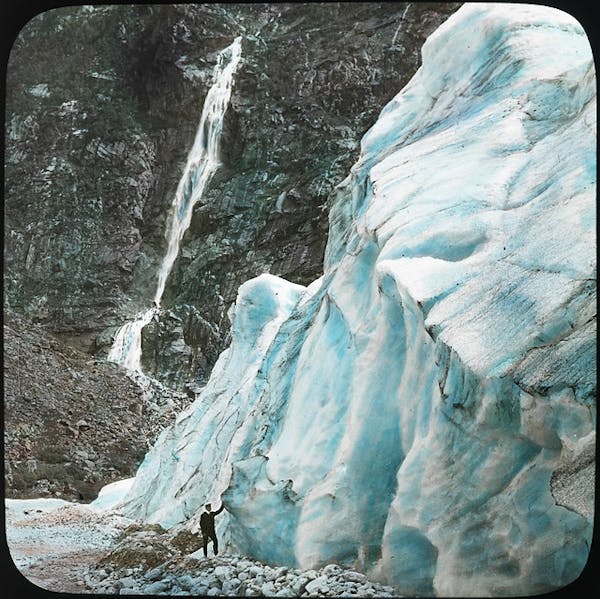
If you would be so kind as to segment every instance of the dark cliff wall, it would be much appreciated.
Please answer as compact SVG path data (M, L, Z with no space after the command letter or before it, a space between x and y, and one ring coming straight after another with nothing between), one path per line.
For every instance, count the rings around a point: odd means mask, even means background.
M418 68L420 48L426 37L460 5L453 3L326 3L322 4L256 4L67 7L42 14L28 24L15 43L8 66L6 126L5 251L5 302L13 309L83 350L104 356L117 327L151 302L156 282L155 276L165 248L164 233L167 212L192 142L217 52L242 34L243 54L225 124L222 165L196 211L165 291L160 321L146 328L143 338L145 371L172 385L181 386L187 381L202 382L227 342L228 322L225 314L242 282L266 270L304 284L320 275L327 231L328 195L357 157L360 138L376 118L382 107L401 89Z

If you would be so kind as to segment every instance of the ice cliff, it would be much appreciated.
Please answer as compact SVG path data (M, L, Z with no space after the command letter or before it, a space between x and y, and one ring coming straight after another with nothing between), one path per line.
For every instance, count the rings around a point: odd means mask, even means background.
M351 564L392 583L406 593L450 595L531 594L563 586L578 576L587 559L592 530L595 429L595 226L596 120L595 73L589 44L581 26L567 14L541 5L464 5L424 43L422 68L384 110L362 141L360 158L334 197L323 276L306 288L266 274L242 284L232 311L232 343L220 357L201 396L161 437L146 457L125 500L126 514L169 526L195 518L205 501L218 504L221 493L227 510L217 519L219 533L235 550L266 561L311 568L329 562Z

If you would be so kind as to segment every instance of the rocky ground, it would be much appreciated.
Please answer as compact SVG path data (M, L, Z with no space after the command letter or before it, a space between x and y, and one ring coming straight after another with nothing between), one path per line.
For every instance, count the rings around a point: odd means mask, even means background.
M81 593L142 595L251 596L303 597L307 596L386 597L398 596L394 588L368 580L364 574L331 563L318 570L302 570L266 564L237 555L224 554L215 557L209 544L209 558L203 558L200 538L186 530L168 531L157 525L141 525L112 512L98 512L87 506L56 500L8 500L6 506L7 539L13 561L24 576L36 585L51 591Z
M95 359L63 343L40 327L6 310L4 317L4 406L5 496L10 497L55 497L79 501L89 501L95 498L100 488L111 481L133 475L147 451L159 433L190 400L188 396L156 387L144 388L130 379L122 369L113 364Z

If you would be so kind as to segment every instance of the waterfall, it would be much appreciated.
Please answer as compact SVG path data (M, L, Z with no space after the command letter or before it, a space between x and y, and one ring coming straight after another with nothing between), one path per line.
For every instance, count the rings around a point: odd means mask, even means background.
M107 358L110 361L120 364L129 370L136 371L141 371L141 332L144 326L148 325L154 314L157 308L152 308L136 316L135 320L128 322L119 329L116 335L112 346Z
M206 97L194 144L189 154L186 166L173 200L169 224L166 235L168 242L168 248L159 271L158 282L154 300L159 306L167 279L179 251L179 244L191 221L193 207L202 196L208 182L219 166L220 140L225 112L230 99L233 76L241 55L241 37L238 37L228 48L220 53L214 72L214 83ZM229 62L224 64L227 53L231 55Z
M128 322L119 329L107 358L133 371L141 372L141 331L158 311L167 280L179 252L180 242L191 221L193 207L202 197L208 183L220 164L220 141L225 113L230 100L234 73L241 57L241 37L236 37L232 44L219 53L213 73L213 84L209 90L205 99L193 146L189 153L185 167L172 202L165 236L167 240L167 249L158 272L158 280L153 307L137 315L133 321Z

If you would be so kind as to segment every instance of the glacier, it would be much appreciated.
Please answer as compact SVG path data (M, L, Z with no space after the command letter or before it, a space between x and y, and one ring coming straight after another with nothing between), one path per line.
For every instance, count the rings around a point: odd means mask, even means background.
M406 594L453 596L526 595L561 588L579 576L588 558L594 518L596 333L596 95L594 62L582 25L566 13L543 5L465 4L428 38L422 49L422 65L410 82L389 103L363 139L359 159L333 196L323 276L305 288L266 273L243 284L230 311L232 343L221 355L202 394L161 435L144 460L122 504L125 515L167 526L192 526L206 502L227 507L217 519L217 533L228 548L267 562L309 568L333 562L352 566L393 585Z

